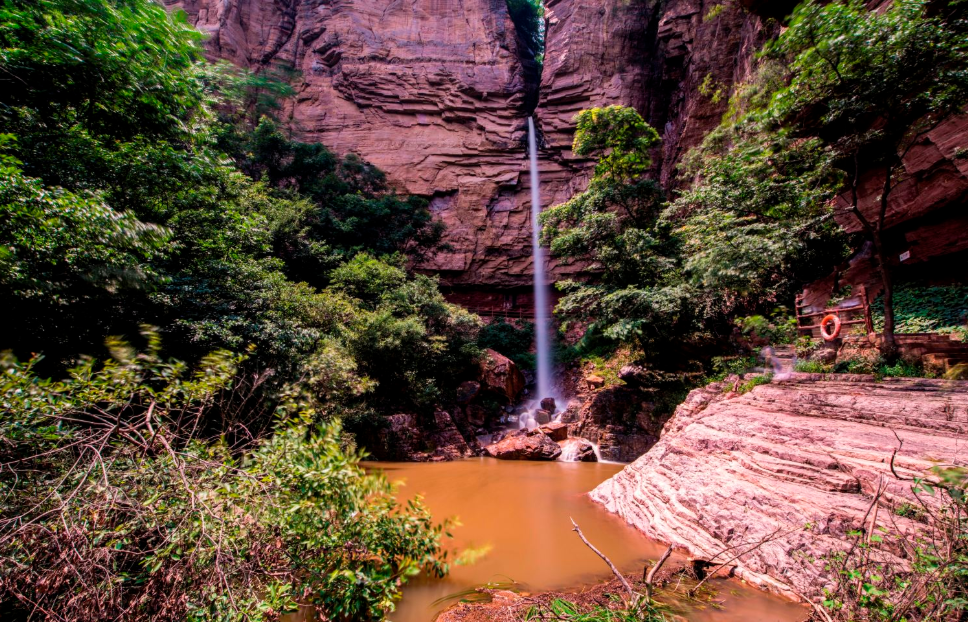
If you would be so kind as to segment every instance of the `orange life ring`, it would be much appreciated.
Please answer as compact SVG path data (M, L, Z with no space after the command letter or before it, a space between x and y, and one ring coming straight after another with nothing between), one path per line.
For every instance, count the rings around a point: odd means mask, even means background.
M820 323L820 330L822 338L826 341L832 341L838 337L841 331L841 321L838 315L833 314L829 314L822 319ZM833 322L833 330L828 333L827 326L829 322Z

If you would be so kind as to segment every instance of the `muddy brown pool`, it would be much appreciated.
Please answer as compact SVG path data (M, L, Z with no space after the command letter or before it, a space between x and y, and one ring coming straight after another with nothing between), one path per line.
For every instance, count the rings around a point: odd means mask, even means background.
M600 559L585 547L571 529L570 517L577 522L588 539L613 560L625 572L638 576L647 560L659 557L665 547L650 540L587 498L586 493L622 468L623 464L503 461L482 458L446 463L366 463L366 468L383 470L391 481L403 481L397 495L403 500L420 494L436 519L455 516L461 524L453 529L449 549L488 548L488 553L471 565L453 567L449 576L440 580L421 577L406 586L396 612L389 617L394 622L429 622L455 599L440 603L440 599L492 582L517 582L523 590L531 592L582 587L611 578L610 572ZM720 606L691 611L688 616L692 622L800 622L807 616L804 607L754 589L739 581L716 581Z

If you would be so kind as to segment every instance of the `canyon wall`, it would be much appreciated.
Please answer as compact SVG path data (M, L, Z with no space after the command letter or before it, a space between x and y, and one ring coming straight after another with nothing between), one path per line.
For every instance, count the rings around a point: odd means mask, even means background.
M703 81L724 93L735 80L745 76L761 30L760 18L731 3L714 15L709 12L715 4L698 0L640 0L592 5L581 0L552 0L547 3L547 45L543 75L520 45L503 0L414 0L410 2L363 0L163 0L171 9L182 8L190 21L206 34L208 54L256 70L272 67L292 70L295 93L282 112L299 140L323 143L338 153L356 152L382 169L397 190L427 197L435 214L447 225L447 240L454 250L440 254L423 268L440 274L444 284L505 287L531 284L530 205L526 155L526 117L534 112L541 137L542 202L547 205L565 200L586 186L591 163L571 156L572 116L583 108L613 104L634 104L665 138L655 157L657 174L668 183L674 179L674 164L718 121L727 99L698 93ZM578 267L552 266L559 278L575 272Z
M616 104L633 105L664 139L654 154L654 173L667 189L676 186L676 165L721 119L732 85L748 76L755 53L792 1L657 0L593 3L583 0L546 0L546 48L543 72L520 44L503 0L163 0L171 9L180 8L207 36L208 54L256 70L274 67L291 71L295 92L282 114L300 140L322 143L339 153L356 152L385 171L396 190L427 197L435 214L445 223L451 251L441 253L422 268L440 275L445 285L477 289L522 287L531 284L530 205L526 147L526 117L534 113L539 131L543 205L562 202L586 186L592 164L572 156L572 117L583 108ZM904 225L892 247L913 249L912 262L960 250L968 243L944 214L961 209L968 189L968 161L961 147L968 143L968 120L961 117L932 132L906 159L908 178L893 200L891 222ZM583 267L551 265L556 278L572 276ZM871 182L865 205L875 199L878 191Z

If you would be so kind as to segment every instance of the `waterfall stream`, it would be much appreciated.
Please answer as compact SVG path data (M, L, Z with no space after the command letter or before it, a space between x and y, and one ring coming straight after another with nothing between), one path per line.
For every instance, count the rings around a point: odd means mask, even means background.
M553 396L553 387L551 369L552 365L550 339L549 295L547 282L545 252L540 243L540 234L539 215L541 211L540 184L538 166L537 144L533 117L528 117L528 142L530 161L532 245L534 272L534 294L537 376L537 399Z

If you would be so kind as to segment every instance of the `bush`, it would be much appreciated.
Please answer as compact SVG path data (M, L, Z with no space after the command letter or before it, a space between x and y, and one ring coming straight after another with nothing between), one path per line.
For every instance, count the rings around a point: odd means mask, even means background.
M482 328L478 338L478 346L483 349L490 348L510 358L521 368L530 369L535 368L535 356L530 351L534 341L534 325L529 322L523 323L518 326L507 322L502 317L497 317L494 321Z
M335 620L377 620L393 609L401 584L425 568L440 576L448 570L440 547L443 526L434 524L418 501L399 507L385 478L365 473L357 464L361 456L341 449L339 425L314 428L308 424L311 412L281 424L273 438L258 442L246 458L216 433L206 438L204 420L209 410L226 408L225 390L240 388L234 370L241 358L221 351L206 357L197 370L159 357L160 341L148 332L149 349L139 354L121 342L110 343L116 358L99 367L91 360L72 370L68 381L53 382L36 377L32 363L3 359L0 460L7 466L0 480L0 604L7 612L57 611L60 616L80 622L119 619L138 621L272 620L303 603L314 606L320 617Z
M851 546L826 557L826 568L834 577L833 585L825 589L823 604L828 619L836 621L869 622L884 620L906 620L910 622L930 622L962 619L968 604L968 508L966 504L966 472L964 468L936 466L929 477L914 479L912 486L915 503L891 501L879 488L872 503L886 505L895 515L912 519L929 526L930 535L916 537L888 520L876 529L867 526L847 533ZM910 563L896 563L886 555L899 553Z
M773 345L793 344L797 337L797 319L777 308L769 319L761 315L742 317L735 320L736 325L740 328L744 335L761 340Z
M761 374L753 377L742 384L738 387L738 394L744 394L752 390L757 386L771 383L773 378L773 374Z
M900 287L895 290L893 298L896 327L895 332L899 334L910 333L922 333L955 334L968 341L968 286L958 285L950 286L918 287ZM883 330L884 317L883 312L883 299L881 295L870 305L875 331L879 332Z
M748 356L725 356L713 357L710 362L711 371L705 378L703 382L707 383L720 382L730 375L742 375L757 367L758 360L756 355L750 355Z
M795 364L795 371L805 373L833 373L833 365L827 364L813 360L798 360Z

